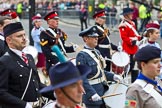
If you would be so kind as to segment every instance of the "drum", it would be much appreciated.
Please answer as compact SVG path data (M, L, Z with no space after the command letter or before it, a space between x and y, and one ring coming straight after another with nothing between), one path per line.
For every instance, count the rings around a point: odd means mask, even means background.
M104 99L105 104L111 108L124 108L125 104L125 99L126 91L128 87L126 85L118 83L114 83L109 86L109 90L106 92L105 92L104 96L113 94L117 94L122 93L121 95L118 95L105 98Z
M29 46L31 45L27 46L21 51L27 54L29 54L33 56L35 63L36 65L37 61L38 52L37 49L33 46Z
M68 59L66 60L72 62L76 67L76 58L66 58ZM58 62L56 65L61 63L62 62Z
M43 84L47 85L47 86L51 84L49 76L47 74L46 70L41 68L37 68L38 73L40 80Z
M111 70L115 73L118 74L123 75L126 69L124 68L127 68L129 64L130 60L130 59L127 53L120 51L122 52L115 52L112 56Z
M70 58L69 61L71 61L76 67L76 58Z

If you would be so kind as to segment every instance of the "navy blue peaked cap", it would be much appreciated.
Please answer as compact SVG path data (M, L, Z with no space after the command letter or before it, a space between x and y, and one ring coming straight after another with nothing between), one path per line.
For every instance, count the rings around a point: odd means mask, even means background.
M104 34L96 27L98 26L92 26L82 31L81 32L80 34L79 32L79 36L84 37L82 36L86 36L95 37L102 36Z
M133 9L126 7L128 8L123 8L123 13L122 11L121 15L125 15L131 13L133 13Z

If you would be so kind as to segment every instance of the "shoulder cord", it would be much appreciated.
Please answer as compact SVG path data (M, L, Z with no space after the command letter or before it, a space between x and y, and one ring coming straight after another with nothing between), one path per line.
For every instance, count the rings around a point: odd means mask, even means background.
M111 41L108 35L106 35L106 37L109 42L110 48L109 46L110 51L110 55L111 53L112 55L111 50L112 52ZM100 31L104 33L105 31L102 27L98 26L97 27ZM100 40L103 41L105 39ZM98 42L98 44L99 44L99 43Z
M106 80L106 77L102 68L101 67L99 62L100 62L97 58L96 56L95 58L95 56L90 50L84 49L82 51L87 53L90 57L94 59L97 64L97 68L98 70L97 74L93 77L88 80L93 80L93 79L98 77L100 73L101 70L102 74L102 75L105 80Z
M31 78L32 73L32 69L30 69L30 73L26 87L23 94L21 98L22 101L24 97L29 86L29 85Z
M133 26L126 21L122 23L125 23L131 30L132 28L132 30L135 34L135 35L139 37L140 36Z

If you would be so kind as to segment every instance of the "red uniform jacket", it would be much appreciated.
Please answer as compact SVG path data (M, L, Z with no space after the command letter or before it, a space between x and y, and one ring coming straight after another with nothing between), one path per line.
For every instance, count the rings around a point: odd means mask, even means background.
M131 30L133 29L129 27L126 23L126 22L129 23L135 30L135 25L133 21L129 22L125 20L124 21L123 20L119 26L120 38L121 36L122 42L122 46L124 51L129 54L135 54L138 49L138 46L136 45L132 45L132 41L133 39L131 38L137 38L137 40L140 40L140 36L139 35L137 36L133 30Z

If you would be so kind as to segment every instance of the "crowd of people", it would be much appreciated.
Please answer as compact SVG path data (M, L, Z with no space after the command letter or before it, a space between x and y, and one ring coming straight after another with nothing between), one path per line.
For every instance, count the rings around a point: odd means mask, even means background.
M104 9L96 11L93 16L95 22L93 26L89 27L85 26L84 30L82 26L81 33L77 33L84 42L84 47L78 52L75 60L69 59L68 60L67 53L71 53L76 52L79 47L76 43L69 46L66 45L67 35L63 29L59 28L59 22L60 18L57 11L52 11L46 14L43 19L47 22L48 28L42 28L42 22L41 15L37 14L32 17L33 28L31 32L31 35L34 41L34 46L38 52L37 58L39 59L35 62L34 58L31 54L25 53L23 49L27 47L27 42L25 30L20 20L17 20L19 17L18 13L10 9L5 10L0 13L0 52L0 108L76 108L106 108L113 107L105 102L105 92L109 90L112 83L117 84L113 91L118 87L120 83L127 85L127 89L124 94L125 98L121 107L130 108L162 108L162 75L161 70L162 66L161 62L162 56L160 45L156 42L160 35L160 25L157 21L149 22L145 25L146 30L143 35L139 34L133 17L134 13L133 9L129 7L123 8L123 9L121 22L118 27L119 32L122 42L121 46L113 44L109 38L110 32L108 28L106 28L106 13ZM42 73L50 79L50 83L42 82L39 73ZM128 64L123 63L121 54L124 52L128 57ZM116 73L112 68L112 63L117 66L115 71L120 71L123 67L122 73ZM128 74L131 74L131 82L128 83L124 81L128 76ZM114 59L113 55L118 55L117 62L112 60ZM107 98L121 94L112 94L107 96ZM82 15L86 11L83 6ZM118 107L118 104L114 105Z

